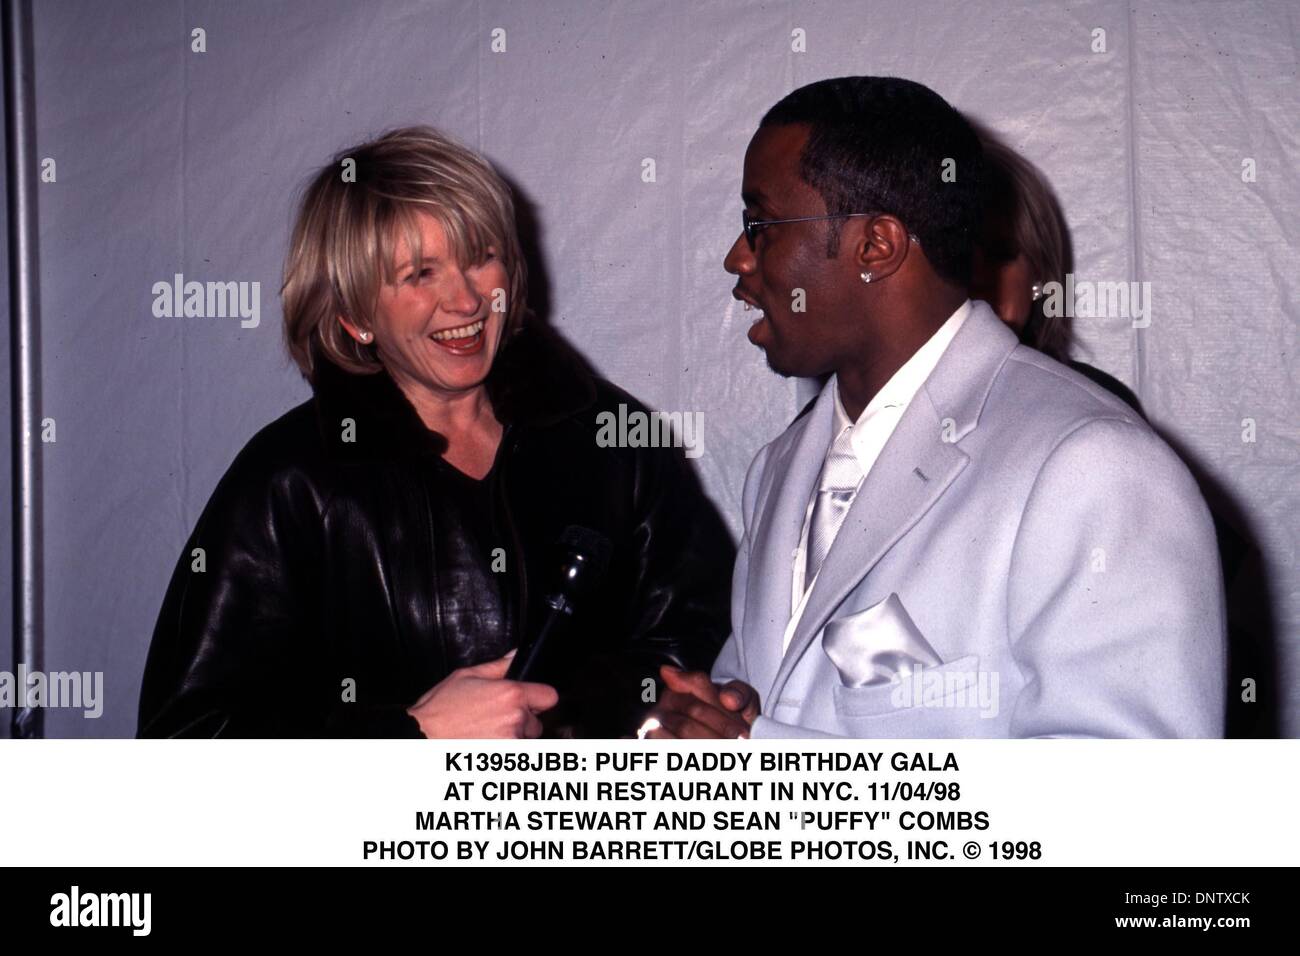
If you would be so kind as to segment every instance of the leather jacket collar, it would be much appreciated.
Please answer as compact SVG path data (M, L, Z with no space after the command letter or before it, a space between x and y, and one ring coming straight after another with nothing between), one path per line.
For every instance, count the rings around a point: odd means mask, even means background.
M440 457L446 450L446 438L425 426L415 409L385 370L371 374L350 374L319 354L312 383L318 425L324 446L337 456L349 459ZM530 322L502 344L485 384L497 418L506 426L541 426L552 424L592 406L597 395L592 372L578 353L549 328Z

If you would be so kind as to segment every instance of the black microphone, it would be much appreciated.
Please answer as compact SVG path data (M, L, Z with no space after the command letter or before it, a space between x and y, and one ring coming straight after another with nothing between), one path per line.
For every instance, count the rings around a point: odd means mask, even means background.
M581 526L568 526L559 538L558 549L562 556L555 590L545 600L550 610L540 632L532 642L519 648L507 672L507 680L526 680L540 657L543 647L557 624L573 614L576 601L590 593L601 581L607 571L613 548L610 539L599 532Z

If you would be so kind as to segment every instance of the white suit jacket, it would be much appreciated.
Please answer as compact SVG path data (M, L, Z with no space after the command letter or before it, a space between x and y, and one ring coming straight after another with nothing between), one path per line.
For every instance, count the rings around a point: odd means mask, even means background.
M743 493L744 533L733 578L732 632L712 670L714 681L740 679L758 689L762 706L753 737L1221 737L1227 678L1222 582L1212 522L1195 482L1182 462L1129 406L1074 371L1021 344L986 303L974 300L969 317L905 412L859 491L824 562L787 651L782 654L782 635L791 617L791 561L830 438L835 384L753 459Z

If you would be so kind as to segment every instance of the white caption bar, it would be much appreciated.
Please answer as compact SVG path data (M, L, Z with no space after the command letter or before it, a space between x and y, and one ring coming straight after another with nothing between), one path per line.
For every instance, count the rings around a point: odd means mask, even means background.
M6 823L5 865L291 865L432 866L512 863L629 865L733 862L785 865L955 866L1072 865L1218 866L1291 865L1300 854L1300 831L1293 819L1299 755L1294 741L991 741L729 742L716 745L629 741L544 743L380 741L71 741L0 741L0 811Z

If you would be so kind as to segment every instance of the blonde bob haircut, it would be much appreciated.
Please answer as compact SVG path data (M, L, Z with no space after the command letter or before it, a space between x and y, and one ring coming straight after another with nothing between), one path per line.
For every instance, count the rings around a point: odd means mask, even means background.
M281 287L286 345L304 377L313 381L316 363L322 358L354 374L372 374L383 369L372 344L360 344L341 326L340 314L362 329L370 329L382 284L395 284L398 237L404 237L416 263L422 258L418 213L431 214L444 230L450 251L461 268L484 261L489 246L494 247L507 272L505 340L519 329L526 310L526 267L517 234L511 189L483 158L428 125L395 129L379 137L338 153L308 181L297 211Z
M1024 254L1030 269L1032 281L1041 285L1053 281L1064 284L1068 272L1072 271L1072 249L1063 211L1052 188L1040 171L986 127L975 125L985 153L986 197L984 239L985 252L993 262L1004 263ZM1028 345L1062 362L1069 362L1073 336L1068 317L1047 315L1044 309L1045 296L1034 301L1022 339Z

